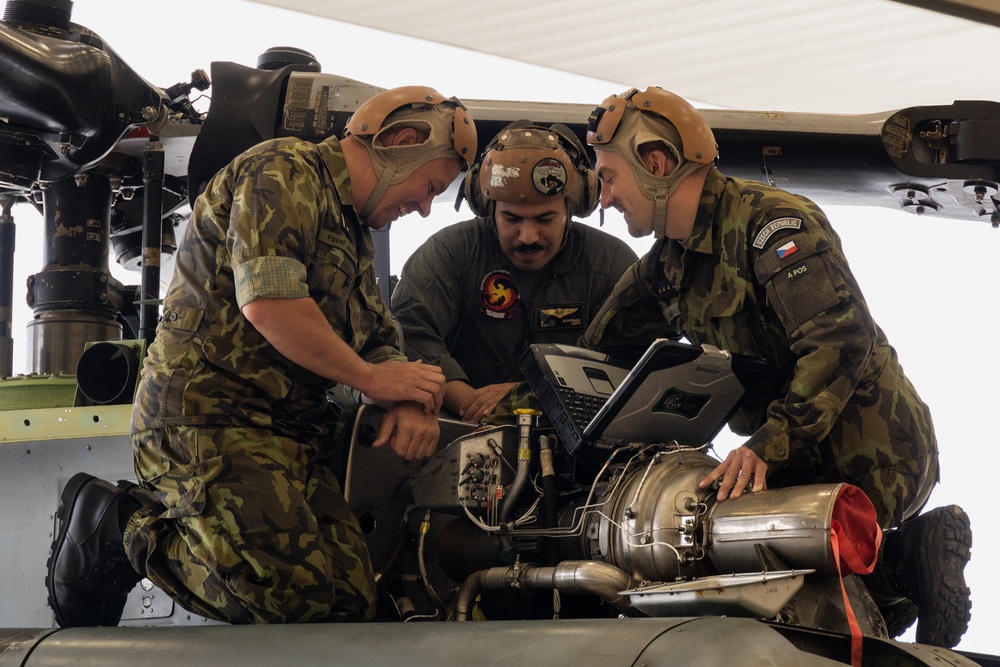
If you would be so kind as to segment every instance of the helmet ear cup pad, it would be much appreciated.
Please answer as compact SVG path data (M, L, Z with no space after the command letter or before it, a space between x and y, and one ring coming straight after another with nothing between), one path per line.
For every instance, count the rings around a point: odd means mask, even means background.
M490 214L490 200L484 197L479 184L481 161L476 161L470 169L466 172L462 186L462 195L467 202L474 215L478 217L488 217Z
M366 137L372 139L391 121L391 117L397 112L403 109L433 108L442 105L454 111L448 118L450 142L455 151L468 167L473 160L478 143L475 123L464 104L456 98L446 98L433 88L425 86L402 86L382 91L363 102L347 121L344 136Z

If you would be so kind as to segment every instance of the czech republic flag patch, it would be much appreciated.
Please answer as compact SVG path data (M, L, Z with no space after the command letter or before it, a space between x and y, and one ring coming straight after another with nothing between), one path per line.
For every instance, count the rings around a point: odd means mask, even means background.
M794 241L789 241L775 250L780 260L796 252L797 248Z

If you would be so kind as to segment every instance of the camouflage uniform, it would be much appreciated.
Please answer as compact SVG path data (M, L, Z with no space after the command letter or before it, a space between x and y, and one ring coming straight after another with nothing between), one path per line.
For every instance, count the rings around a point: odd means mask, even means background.
M872 498L884 528L919 512L937 478L937 446L928 409L903 373L895 352L870 314L841 249L840 241L822 211L813 202L761 183L722 176L715 168L709 171L691 236L684 240L661 239L620 282L584 336L584 346L624 355L638 355L654 337L683 335L695 344L711 344L731 351L765 358L774 367L772 386L756 388L750 403L729 423L735 432L750 436L746 444L768 464L768 486L847 481L860 486Z
M277 622L369 619L373 616L374 581L364 539L328 464L340 428L324 395L332 383L283 358L243 316L240 307L258 298L313 298L334 329L365 361L405 360L396 347L394 326L375 284L371 235L355 216L344 158L336 138L317 145L292 138L265 142L241 155L213 179L197 203L178 253L175 274L164 303L163 317L145 363L132 421L137 477L167 508L161 515L140 510L129 523L124 541L134 566L191 611L228 622Z

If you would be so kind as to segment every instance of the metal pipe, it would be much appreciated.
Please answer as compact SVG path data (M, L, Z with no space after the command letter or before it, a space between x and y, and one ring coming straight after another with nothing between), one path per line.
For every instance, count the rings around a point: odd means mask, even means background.
M430 600L436 609L440 619L444 620L447 615L444 605L434 588L429 577L425 559L425 554L426 536L430 529L432 513L427 509L420 527L420 533L418 541L418 568L422 584Z
M642 615L631 604L627 596L620 594L632 584L632 578L624 571L612 565L598 561L580 560L576 561L564 561L553 567L539 567L533 564L519 564L506 567L496 567L478 571L469 576L461 586L456 599L455 616L458 621L470 621L472 606L477 596L484 591L493 590L521 589L534 591L555 590L565 594L585 594L596 595L620 612L627 615Z
M0 378L12 376L13 372L13 347L12 328L13 310L12 306L13 284L13 268L15 244L15 225L11 212L14 202L14 197L3 197L0 201L2 208L0 215Z
M530 409L519 409L515 411L519 431L518 464L515 476L509 491L504 499L500 515L500 525L505 524L511 517L517 501L529 478L531 457L530 437L538 412Z
M108 268L111 205L112 193L107 174L92 170L48 184L42 189L45 230L42 254L42 270L28 278L27 300L34 317L27 327L32 373L74 373L86 342L121 338L121 327L115 319L121 297Z
M34 629L0 630L0 664L30 667L50 667L70 665L100 665L104 667L133 667L138 664L176 664L188 667L215 667L238 662L242 665L295 665L299 667L339 664L355 667L476 665L480 667L507 667L518 664L623 667L645 664L658 665L778 664L803 666L839 664L824 655L840 656L843 652L839 637L820 641L801 632L811 652L800 649L770 625L752 619L707 617L703 618L568 619L552 622L532 620L489 623L322 623L231 626ZM915 645L900 645L866 638L866 652L877 660L871 664L968 664L957 653Z
M139 336L149 343L153 341L159 314L159 293L162 238L162 205L165 162L164 146L155 135L151 135L143 154L144 207L143 212L141 301L140 310L140 327Z

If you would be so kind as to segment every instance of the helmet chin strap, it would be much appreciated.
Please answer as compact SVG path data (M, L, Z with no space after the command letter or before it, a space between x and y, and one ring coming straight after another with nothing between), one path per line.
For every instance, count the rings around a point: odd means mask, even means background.
M570 198L565 196L564 200L566 204L565 226L560 246L560 250L565 246L569 236L570 228L573 223L574 207L570 202Z
M379 178L379 180L359 214L362 221L366 222L368 218L372 213L391 184L396 172L396 164L389 164L385 168Z
M652 226L654 237L658 239L666 236L667 214L667 204L669 195L667 186L658 186L656 194L654 197L654 208Z
M652 227L655 239L666 236L667 218L667 205L669 197L675 192L683 180L689 175L704 165L691 161L686 161L665 177L655 178L654 208L652 223Z

